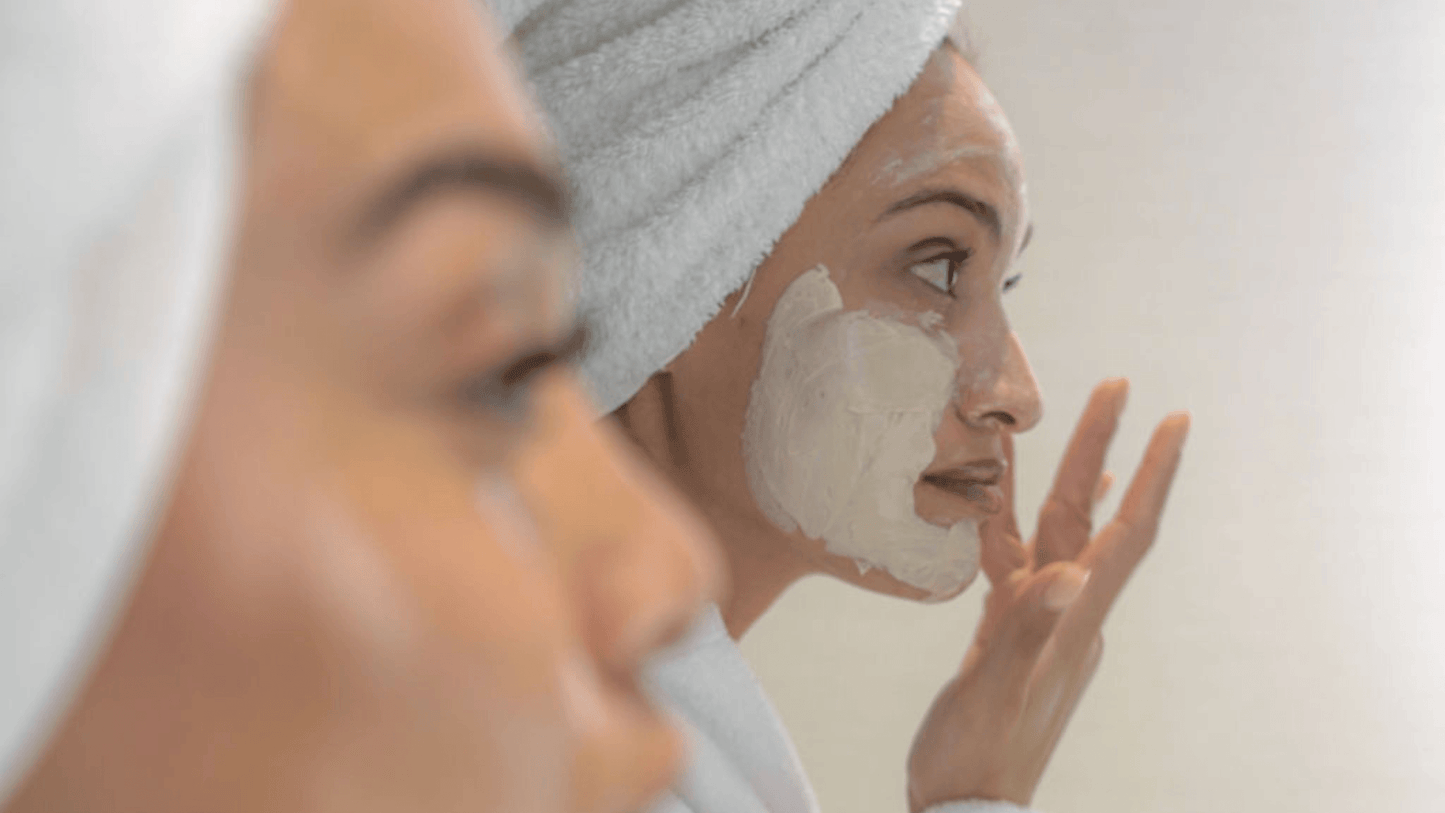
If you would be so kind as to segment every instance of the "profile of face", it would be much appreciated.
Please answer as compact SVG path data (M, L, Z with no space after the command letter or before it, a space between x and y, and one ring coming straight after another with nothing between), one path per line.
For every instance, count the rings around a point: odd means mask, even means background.
M1002 508L1007 436L1033 427L1042 415L1038 389L1018 339L1005 317L1003 297L1018 280L1012 265L1029 240L1030 224L1020 151L1004 115L973 68L952 46L938 48L915 83L869 131L756 270L748 287L733 295L685 351L618 413L631 433L708 514L724 540L736 585L755 580L777 584L807 573L827 573L876 591L930 601L957 595L977 573L977 525Z
M575 325L564 292L570 251L565 205L544 138L485 22L467 0L293 0L282 13L250 86L244 198L229 291L187 441L143 571L105 651L7 810L560 812L633 810L670 781L680 756L677 735L638 690L641 661L684 628L717 581L716 558L701 522L594 417L565 361Z

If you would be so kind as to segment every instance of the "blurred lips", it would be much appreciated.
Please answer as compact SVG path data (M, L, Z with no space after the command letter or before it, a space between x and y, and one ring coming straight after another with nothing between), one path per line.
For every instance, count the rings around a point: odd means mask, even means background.
M989 514L997 513L1003 507L1003 495L1000 483L1008 468L1003 461L991 458L972 461L962 465L925 472L920 480L934 487L967 500L978 508Z

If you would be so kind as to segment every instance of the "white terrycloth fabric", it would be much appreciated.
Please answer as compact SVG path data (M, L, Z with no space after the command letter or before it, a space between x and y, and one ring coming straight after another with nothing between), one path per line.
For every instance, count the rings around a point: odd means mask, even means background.
M909 86L943 38L962 0L493 0L492 7L512 34L528 78L551 123L572 188L585 268L580 278L579 309L597 329L582 368L605 412L620 405L687 346L728 295L739 288L868 129Z
M818 805L793 746L781 722L735 642L729 637L716 605L708 607L685 639L652 663L646 678L655 695L677 716L689 734L691 753L686 773L656 804L650 813L818 813ZM1001 801L967 800L930 807L925 813L1028 813L1026 809Z
M0 619L0 801L6 796L81 679L128 585L161 489L225 259L243 67L270 4L265 0L47 0L0 4L0 316Z

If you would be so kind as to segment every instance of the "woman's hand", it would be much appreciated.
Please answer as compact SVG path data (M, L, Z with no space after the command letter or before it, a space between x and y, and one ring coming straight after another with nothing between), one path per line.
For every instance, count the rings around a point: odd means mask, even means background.
M1118 378L1097 386L1081 418L1040 515L1036 537L1027 545L1022 544L1013 507L1013 454L1009 442L1004 509L982 527L982 566L992 585L977 633L958 674L940 691L917 733L908 761L908 802L915 813L935 804L962 799L997 799L1027 805L1070 716L1096 668L1102 652L1101 626L1115 598L1153 541L1189 425L1188 413L1173 413L1158 425L1116 517L1091 538L1092 508L1111 482L1102 465L1127 395L1127 382Z

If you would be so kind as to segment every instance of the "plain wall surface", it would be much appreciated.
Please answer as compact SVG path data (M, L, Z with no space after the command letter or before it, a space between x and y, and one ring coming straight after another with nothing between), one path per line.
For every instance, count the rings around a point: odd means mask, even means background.
M1128 375L1135 387L1109 466L1123 477L1132 472L1152 425L1171 408L1192 409L1195 425L1158 542L1106 625L1106 657L1046 776L1034 806L1053 813L1121 811L1439 811L1445 808L1445 283L1445 4L1435 0L1388 2L1055 2L987 0L970 9L983 74L1010 115L1025 152L1037 231L1008 306L1044 389L1048 416L1019 446L1020 516L1028 528L1091 384L1107 375ZM902 813L904 755L918 721L970 640L984 582L948 606L916 606L817 578L793 588L742 643L793 734L826 813Z

